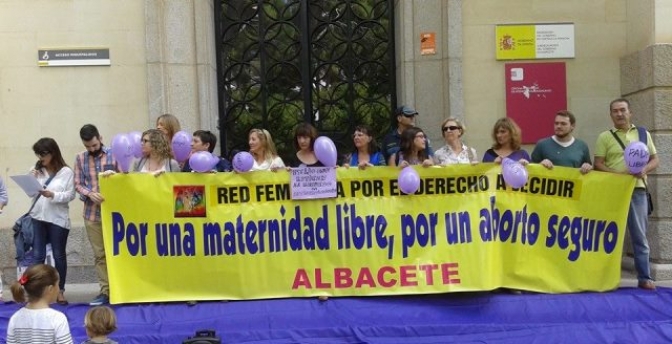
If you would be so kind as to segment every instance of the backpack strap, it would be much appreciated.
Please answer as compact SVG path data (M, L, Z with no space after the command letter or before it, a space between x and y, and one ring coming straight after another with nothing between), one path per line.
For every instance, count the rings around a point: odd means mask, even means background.
M637 127L639 139L641 142L648 146L647 140L648 142L647 132L646 128L642 127Z

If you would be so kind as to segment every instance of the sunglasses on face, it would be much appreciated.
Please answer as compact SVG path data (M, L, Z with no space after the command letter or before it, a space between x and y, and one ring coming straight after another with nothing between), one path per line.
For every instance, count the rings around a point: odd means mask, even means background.
M40 157L44 157L50 154L50 152L48 151L44 151L40 152L37 152L36 155Z
M458 126L446 126L448 127L444 127L443 126L442 131L445 132L449 130L451 131L460 129L460 127Z

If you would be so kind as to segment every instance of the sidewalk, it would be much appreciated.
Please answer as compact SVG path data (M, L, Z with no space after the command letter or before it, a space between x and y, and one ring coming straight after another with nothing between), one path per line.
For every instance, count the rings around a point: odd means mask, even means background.
M66 285L66 290L65 295L69 302L74 303L87 303L99 294L99 287L97 283L89 283L87 284L70 284ZM630 272L622 271L621 287L637 287L637 280L635 275ZM656 287L663 287L672 288L672 280L668 280L666 281L660 281L656 282ZM7 301L12 299L11 294L9 290L9 286L4 286L3 300Z

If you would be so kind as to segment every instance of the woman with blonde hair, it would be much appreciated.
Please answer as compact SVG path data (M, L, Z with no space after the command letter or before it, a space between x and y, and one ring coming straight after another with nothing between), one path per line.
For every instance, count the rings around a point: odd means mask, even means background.
M174 115L168 114L163 114L157 118L156 123L156 129L160 130L166 137L170 145L174 136L177 132L181 130L181 127L178 119Z
M181 170L177 161L172 158L171 148L164 134L159 129L150 129L142 133L142 149L143 157L135 162L132 169L135 172L140 172L151 173L158 175L167 172L180 172Z
M466 129L464 125L457 118L449 117L442 122L441 126L442 132L446 145L439 149L434 154L434 159L437 165L446 165L460 163L478 163L476 151L474 148L466 146L462 141L462 137Z
M251 171L255 171L270 170L275 171L285 167L283 160L279 157L270 133L264 129L253 129L249 131L248 142L250 148L250 152L254 158L254 163Z
M524 165L530 162L530 156L525 150L521 149L521 131L518 125L511 119L506 117L498 119L493 128L492 137L494 142L492 147L485 152L482 162L488 162L501 163L504 158L509 158Z

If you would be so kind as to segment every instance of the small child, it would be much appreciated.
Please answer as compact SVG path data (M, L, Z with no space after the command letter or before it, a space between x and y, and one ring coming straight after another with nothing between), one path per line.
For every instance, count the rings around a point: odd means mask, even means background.
M117 342L109 339L107 336L116 330L116 317L114 312L110 307L104 306L96 306L88 310L85 316L84 323L87 335L90 339L81 344L117 344Z
M59 276L57 270L49 265L39 264L28 268L19 279L11 287L13 298L18 302L25 302L27 297L26 305L13 314L8 322L6 344L43 343L73 344L66 316L61 312L50 308L50 304L55 302L59 294Z

